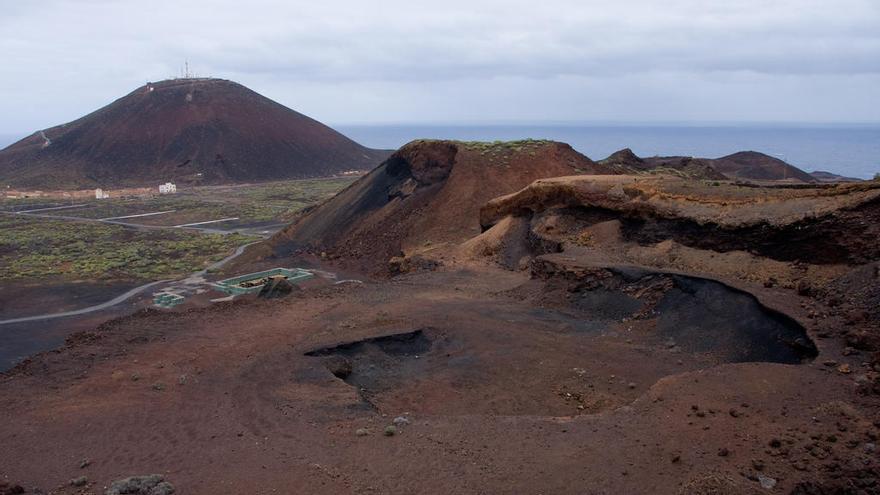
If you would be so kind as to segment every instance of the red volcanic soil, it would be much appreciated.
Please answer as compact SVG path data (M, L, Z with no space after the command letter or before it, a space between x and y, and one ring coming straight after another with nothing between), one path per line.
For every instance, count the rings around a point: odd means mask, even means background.
M102 494L112 481L135 475L161 474L179 493L450 494L871 494L880 492L880 310L880 183L777 187L649 175L586 175L606 170L558 143L488 145L442 141L412 143L338 196L313 209L268 245L291 267L306 261L289 255L299 244L331 249L324 271L352 262L375 270L396 249L421 260L389 279L346 273L344 282L299 290L283 299L244 298L208 307L142 311L72 336L62 349L37 355L0 377L0 395L9 399L0 419L0 491L17 482L32 493ZM511 192L516 183L540 173L570 174L580 175L540 179Z
M388 152L365 148L323 124L264 97L237 83L218 79L180 79L147 84L103 108L72 122L40 131L0 151L0 182L18 187L65 189L73 188L153 185L166 181L209 183L226 183L326 176L345 171L371 169L388 156Z
M409 254L447 243L461 242L481 232L478 213L481 206L494 197L513 192L540 178L566 175L615 173L611 168L596 163L574 150L567 144L549 141L520 141L504 143L476 143L426 140L412 142L396 152L379 167L325 203L309 211L290 226L274 236L261 253L265 256L285 256L298 249L310 249L350 260L361 260L371 267L387 264L389 259L402 253Z
M713 167L728 177L736 179L771 180L786 180L810 183L818 180L806 172L779 159L754 151L743 151L719 158L711 161Z
M819 359L809 339L835 328L835 321L809 319L808 312L825 310L782 291L749 287L797 318L781 317L749 294L713 281L644 270L592 270L566 261L564 255L540 261L531 274L478 266L404 275L389 282L339 285L277 301L247 302L180 312L146 311L75 336L61 352L43 354L0 379L0 393L13 399L0 424L0 471L14 482L59 493L100 493L113 479L160 473L182 493L294 493L337 494L618 493L761 494L761 482L774 484L779 493L869 493L831 490L875 484L878 463L872 446L880 432L871 418L877 402L856 392L860 356L844 355L834 340L821 341ZM85 488L68 486L79 476L87 476ZM857 370L850 375L836 371L838 362ZM383 433L396 423L394 435Z

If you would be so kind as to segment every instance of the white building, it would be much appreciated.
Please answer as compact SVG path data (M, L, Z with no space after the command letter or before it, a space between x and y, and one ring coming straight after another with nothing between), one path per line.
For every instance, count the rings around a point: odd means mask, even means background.
M162 194L171 194L176 193L176 186L174 183L168 182L167 183L159 185L159 193Z
M109 197L109 193L98 187L95 191L95 198L98 199L108 199Z

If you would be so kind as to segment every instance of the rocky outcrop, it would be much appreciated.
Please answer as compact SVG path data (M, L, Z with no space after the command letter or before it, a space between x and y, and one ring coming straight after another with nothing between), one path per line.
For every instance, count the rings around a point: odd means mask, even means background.
M134 476L114 481L109 488L105 491L105 495L123 495L127 494L134 495L170 495L176 492L173 485L165 480L162 475L154 474L152 475L138 476Z
M300 288L292 284L283 276L270 277L270 278L263 286L257 296L262 299L276 299L285 297L289 295Z
M655 244L668 239L692 247L723 252L738 250L751 252L777 260L810 262L816 264L863 263L880 257L880 248L874 240L880 233L880 186L861 185L780 191L770 195L767 190L729 185L724 188L706 187L700 190L687 181L665 178L651 178L627 176L571 177L540 180L517 192L488 202L479 215L484 231L509 216L522 216L535 219L547 215L598 217L618 220L624 240L641 244Z

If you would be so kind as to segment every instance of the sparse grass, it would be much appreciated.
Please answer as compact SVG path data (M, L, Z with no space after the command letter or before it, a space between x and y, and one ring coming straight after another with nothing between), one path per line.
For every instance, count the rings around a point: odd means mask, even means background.
M537 149L554 142L550 140L538 139L522 139L524 140L502 141L447 141L458 145L467 150L478 152L483 155L489 155L500 156L504 154L525 152L534 157ZM428 139L419 139L410 143L410 145L430 144L443 141Z
M484 155L498 155L502 154L527 152L533 156L536 148L552 143L552 141L546 140L524 139L526 140L484 142L476 141L465 141L461 143L466 149L479 152Z

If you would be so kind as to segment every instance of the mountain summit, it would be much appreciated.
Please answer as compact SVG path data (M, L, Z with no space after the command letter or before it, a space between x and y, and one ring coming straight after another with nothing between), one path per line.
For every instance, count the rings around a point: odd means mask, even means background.
M73 122L39 131L0 151L0 183L20 187L71 189L75 188L150 185L169 180L185 183L216 184L325 176L349 170L372 169L391 153L364 147L325 125L269 99L235 82L219 79L200 78L169 80L147 84L106 106Z

